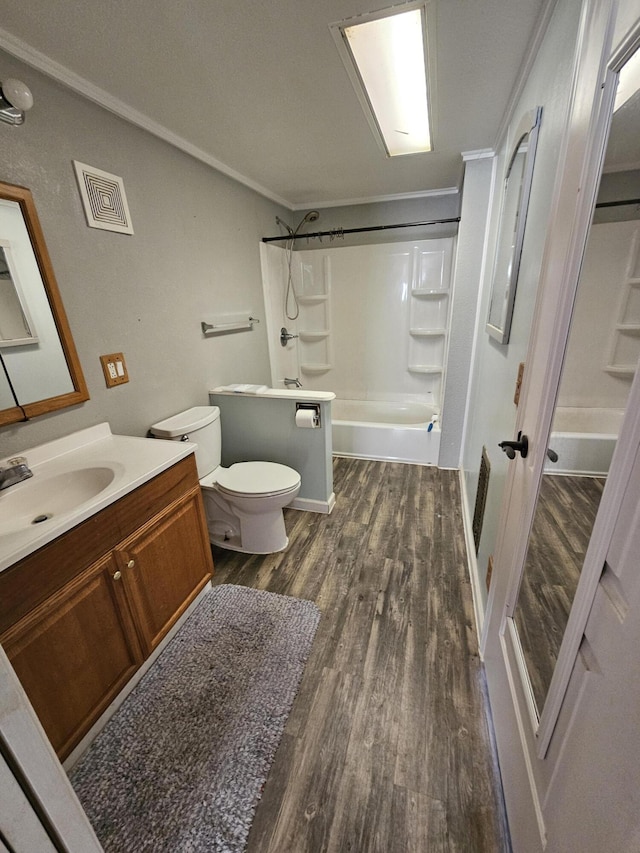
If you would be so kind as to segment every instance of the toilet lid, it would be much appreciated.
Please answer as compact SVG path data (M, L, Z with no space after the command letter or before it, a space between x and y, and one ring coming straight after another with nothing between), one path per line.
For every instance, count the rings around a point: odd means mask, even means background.
M253 461L233 464L228 469L216 469L216 482L221 489L238 494L248 495L275 494L288 491L299 485L300 481L300 476L297 471L287 466L276 463Z

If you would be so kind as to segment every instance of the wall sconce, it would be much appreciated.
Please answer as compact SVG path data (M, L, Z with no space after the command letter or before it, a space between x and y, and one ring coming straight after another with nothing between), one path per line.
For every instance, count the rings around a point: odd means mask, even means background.
M7 78L0 86L0 121L13 125L21 125L25 119L25 112L33 106L33 97L31 92L27 85L21 81L15 78Z

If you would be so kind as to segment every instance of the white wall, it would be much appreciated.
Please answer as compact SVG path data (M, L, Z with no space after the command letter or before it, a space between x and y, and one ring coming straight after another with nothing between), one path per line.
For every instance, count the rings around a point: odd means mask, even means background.
M513 398L519 363L525 360L548 219L557 169L560 144L565 126L580 9L580 3L558 3L513 115L511 127L515 128L524 112L541 105L543 109L526 230L509 345L499 345L484 332L488 308L492 262L487 260L478 317L478 339L474 360L467 427L462 456L469 515L473 515L482 447L486 446L491 466L491 472L482 534L478 556L479 590L486 596L485 576L489 555L493 552L508 460L497 445L501 440L513 438L516 414ZM507 144L500 149L496 171L498 186L502 179ZM492 214L491 246L495 233L499 196L496 192ZM482 227L482 217L477 227Z
M269 374L265 323L258 324L253 331L203 339L199 323L209 314L249 310L264 318L259 252L259 238L275 231L275 215L287 216L287 212L248 189L71 92L5 54L0 54L2 74L25 80L34 93L35 104L22 127L0 126L0 180L31 188L91 396L87 404L0 430L0 457L102 421L108 421L115 432L144 435L150 424L190 405L208 403L207 391L216 385L237 382L269 383ZM74 159L123 177L135 233L131 236L87 228L73 169ZM131 380L127 385L106 389L98 355L123 350Z
M466 163L462 198L461 219L458 233L454 280L452 286L452 305L446 375L443 396L442 429L439 463L440 467L459 468L460 462L463 432L472 365L474 337L478 306L478 298L483 275L488 218L491 204L491 195L494 158L469 159Z

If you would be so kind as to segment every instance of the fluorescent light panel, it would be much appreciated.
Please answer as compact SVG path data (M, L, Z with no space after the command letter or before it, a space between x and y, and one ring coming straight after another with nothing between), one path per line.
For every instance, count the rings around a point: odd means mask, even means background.
M357 74L349 74L356 88L360 82L364 91L359 94L362 105L370 108L375 122L374 127L380 132L387 155L394 156L431 151L431 136L429 122L425 36L426 12L423 4L416 8L353 24L347 22L337 25L348 49L348 53L357 70Z

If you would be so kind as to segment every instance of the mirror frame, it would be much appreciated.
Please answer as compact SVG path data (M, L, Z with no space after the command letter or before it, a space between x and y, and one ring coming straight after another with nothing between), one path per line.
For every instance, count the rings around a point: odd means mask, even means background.
M542 107L538 107L524 114L516 129L513 143L510 148L505 175L502 186L500 218L499 222L486 328L487 333L500 344L507 344L509 340L526 223L527 212L531 190L535 157L542 112ZM519 197L515 212L515 220L506 218L505 201L510 177L516 157L523 142L528 136L527 149L519 190ZM500 280L501 272L497 267L501 259L500 249L507 240L512 245L508 270L503 281ZM501 305L506 302L506 310L503 327L491 321L492 306L497 297Z
M47 299L58 334L74 390L70 392L30 403L0 410L0 426L17 423L87 401L90 397L73 339L51 262L31 191L24 187L0 182L0 198L17 203L20 207L40 274Z

